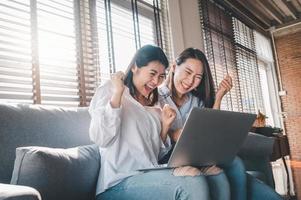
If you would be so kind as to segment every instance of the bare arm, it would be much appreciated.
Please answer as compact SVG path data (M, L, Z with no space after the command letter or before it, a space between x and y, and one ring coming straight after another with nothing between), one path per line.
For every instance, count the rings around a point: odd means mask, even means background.
M215 101L213 107L213 109L220 109L222 99L226 93L227 93L231 90L232 86L232 79L228 74L221 82L219 85L218 89L216 93Z
M168 134L172 141L177 142L180 135L182 131L182 128L181 128L174 130L175 131L170 130L169 129Z
M176 114L175 110L171 108L168 104L165 104L162 110L161 117L162 118L161 123L162 126L160 135L163 142L165 142L168 134L169 128L170 130L171 125L174 120L176 116Z

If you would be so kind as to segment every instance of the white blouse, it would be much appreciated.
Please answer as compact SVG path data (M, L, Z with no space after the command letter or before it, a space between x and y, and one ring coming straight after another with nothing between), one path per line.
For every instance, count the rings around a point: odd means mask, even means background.
M98 88L91 102L89 110L91 117L90 132L89 132L91 140L99 146L101 157L101 167L97 185L96 194L102 193L107 189L117 184L127 177L141 173L137 169L153 167L158 165L158 160L168 152L171 146L169 137L163 144L160 135L161 130L160 113L161 111L159 107L153 107L143 106L132 97L129 93L127 86L122 97L120 108L112 108L110 102L113 86L110 80L102 86Z

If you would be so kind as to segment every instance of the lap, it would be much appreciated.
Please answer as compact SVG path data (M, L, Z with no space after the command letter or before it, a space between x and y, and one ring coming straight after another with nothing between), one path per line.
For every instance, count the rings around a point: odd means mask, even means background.
M209 199L209 191L206 179L204 176L186 177L177 177L172 175L172 170L155 170L153 171L149 171L142 174L133 176L126 179L117 185L113 187L101 194L97 196L97 200L119 199L117 200L130 199L134 200L137 199L143 200L162 199L171 200L192 199L190 200L199 199Z

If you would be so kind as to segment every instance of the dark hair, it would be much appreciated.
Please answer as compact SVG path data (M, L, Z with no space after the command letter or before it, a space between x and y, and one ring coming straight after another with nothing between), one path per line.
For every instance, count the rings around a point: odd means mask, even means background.
M214 84L210 68L206 57L203 52L198 49L194 48L186 48L176 59L176 65L180 65L190 58L200 60L202 63L204 71L203 74L202 79L200 83L197 87L196 89L191 91L192 95L196 96L201 102L202 100L206 108L212 108L215 100L215 97Z
M136 94L136 89L133 83L133 74L131 70L131 68L135 65L139 68L146 66L151 62L153 61L157 61L164 65L165 69L168 68L169 64L168 60L165 54L161 48L156 46L150 45L146 45L138 49L131 62L126 73L124 82L127 87L129 88L130 94L134 97ZM150 105L154 105L158 100L158 92L157 88L153 90L153 92L149 95L148 99L151 101Z

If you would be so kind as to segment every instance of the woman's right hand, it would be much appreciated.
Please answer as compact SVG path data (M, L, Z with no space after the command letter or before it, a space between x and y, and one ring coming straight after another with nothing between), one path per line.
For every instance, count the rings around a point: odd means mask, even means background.
M121 104L121 100L123 92L125 88L124 79L125 76L123 72L119 71L111 75L111 79L113 86L113 95L112 95L110 103L113 108L119 108Z
M124 82L124 78L125 76L124 72L120 71L117 72L111 75L111 79L114 89L114 93L117 94L122 94L125 88Z
M173 77L176 64L173 64L173 65L169 67L169 70L166 78L164 82L164 83L171 91L172 87L173 83L172 84L173 80Z
M216 99L220 100L221 101L224 95L225 95L231 90L233 86L232 81L232 79L230 75L227 75L221 82L218 87L216 94Z

